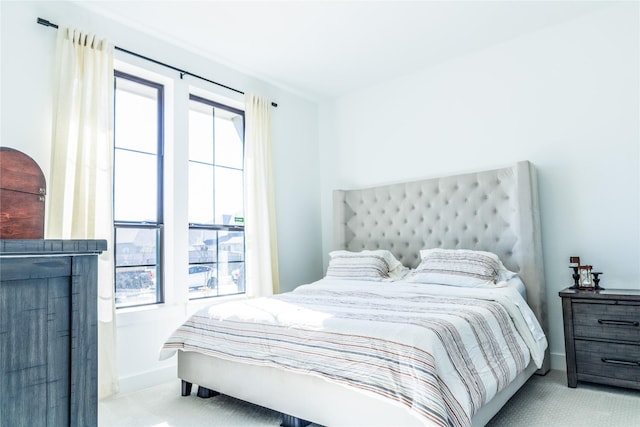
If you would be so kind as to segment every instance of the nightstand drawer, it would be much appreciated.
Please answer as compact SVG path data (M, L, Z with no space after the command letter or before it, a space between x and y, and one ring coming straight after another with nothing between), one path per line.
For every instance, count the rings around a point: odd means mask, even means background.
M574 334L576 338L596 338L614 341L623 341L635 343L640 343L640 305L609 304L605 304L574 302L573 306L573 314Z
M604 377L614 379L623 380L628 383L634 383L640 388L640 346L628 344L615 344L602 342L581 340L575 340L577 376L584 374L597 377Z

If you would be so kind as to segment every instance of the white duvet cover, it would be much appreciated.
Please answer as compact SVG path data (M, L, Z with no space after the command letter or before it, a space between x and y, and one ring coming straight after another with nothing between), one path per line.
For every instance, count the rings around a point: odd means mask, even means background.
M161 352L161 359L169 357L177 350L194 351L225 359L275 367L316 376L394 401L411 409L424 419L426 425L469 426L474 413L527 367L531 358L540 368L547 342L535 317L518 291L513 287L469 288L401 282L378 282L324 279L312 284L298 287L292 292L274 296L236 301L215 305L197 312L166 341Z

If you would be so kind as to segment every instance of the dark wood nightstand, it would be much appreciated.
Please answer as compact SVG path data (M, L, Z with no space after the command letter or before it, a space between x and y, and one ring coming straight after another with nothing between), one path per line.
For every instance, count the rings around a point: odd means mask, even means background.
M590 291L566 288L558 293L562 300L568 386L575 389L578 381L592 382L640 390L640 290L611 289Z

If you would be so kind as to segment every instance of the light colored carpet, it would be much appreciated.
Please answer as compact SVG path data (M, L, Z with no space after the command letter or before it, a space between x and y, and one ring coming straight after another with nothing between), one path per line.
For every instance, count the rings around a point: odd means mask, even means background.
M576 389L566 387L566 374L562 371L552 371L544 377L534 375L491 421L487 427L524 426L533 427L640 427L640 392L609 387L580 383ZM220 395L209 399L195 397L196 385L191 397L181 397L179 380L140 391L113 397L99 402L99 427L246 427L251 426L278 427L282 421L279 413L225 396Z

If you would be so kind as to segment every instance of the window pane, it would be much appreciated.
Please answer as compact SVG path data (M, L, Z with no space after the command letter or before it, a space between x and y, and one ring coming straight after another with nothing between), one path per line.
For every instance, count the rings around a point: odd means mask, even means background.
M190 299L217 296L218 290L217 292L218 284L216 264L198 264L189 266L188 283L189 295Z
M116 82L115 121L115 137L116 147L156 154L158 142L158 89L126 79L118 78Z
M226 166L238 169L243 169L243 144L242 140L243 124L242 116L235 114L228 118L229 113L223 115L222 110L218 109L215 121L215 162L217 165Z
M230 261L231 262L244 261L244 231L218 231L218 242L220 254L220 262Z
M214 220L213 166L205 165L198 163L190 162L189 167L189 222L201 224L213 224Z
M219 295L223 295L234 294L244 292L244 252L245 248L244 239L244 232L240 231L219 231L218 247L219 255L218 259L219 263Z
M214 159L213 156L213 107L207 107L206 111L196 110L193 106L189 113L189 160L193 160L206 163L213 164ZM189 105L203 104L191 101Z
M138 221L157 222L157 159L155 155L144 154L116 149L114 162L114 220L119 221Z
M193 229L189 229L189 243L190 247L189 252L189 264L200 263L209 263L217 261L217 231L213 230Z
M160 299L157 284L158 271L157 260L159 243L159 229L155 228L147 229L117 227L115 234L115 298L117 307L123 307L157 303Z
M215 167L215 172L215 219L218 224L232 225L236 223L236 218L244 218L243 203L243 171L219 167Z
M115 262L116 266L151 265L157 263L158 231L156 228L147 228L146 229L117 227L115 235L115 250L116 258Z
M230 268L232 272L232 277L235 284L236 292L234 293L244 293L246 289L245 282L245 263L243 262L230 263L229 269Z

